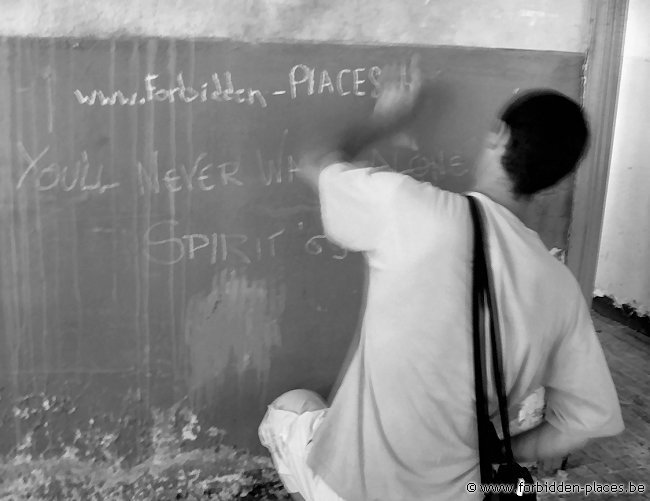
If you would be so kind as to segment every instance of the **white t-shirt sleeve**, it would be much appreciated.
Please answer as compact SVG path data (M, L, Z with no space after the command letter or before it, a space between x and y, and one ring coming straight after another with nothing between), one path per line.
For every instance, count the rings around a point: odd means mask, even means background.
M575 312L566 332L560 338L552 354L545 384L547 393L546 420L559 430L572 432L587 438L595 438L615 435L623 431L624 426L616 390L601 346L596 334L588 308L578 289L576 293Z
M321 173L319 179L319 193L323 225L326 236L339 245L353 251L374 251L393 221L391 200L406 177L398 173L370 168L362 168L343 163L327 166Z

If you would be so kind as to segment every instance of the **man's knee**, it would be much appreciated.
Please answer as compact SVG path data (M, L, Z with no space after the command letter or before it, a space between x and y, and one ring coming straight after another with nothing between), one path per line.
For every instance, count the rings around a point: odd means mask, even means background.
M306 412L319 410L327 407L327 405L320 395L310 390L301 389L297 389L286 392L274 400L270 405L271 408L289 411L299 414Z

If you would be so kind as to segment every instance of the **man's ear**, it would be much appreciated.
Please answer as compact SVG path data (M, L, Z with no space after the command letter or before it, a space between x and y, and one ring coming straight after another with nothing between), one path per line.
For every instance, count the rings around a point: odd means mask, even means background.
M499 120L497 126L493 127L488 134L487 141L487 147L494 150L499 149L504 149L507 145L510 138L510 132L508 126L504 122Z
M497 138L497 147L504 151L509 143L511 135L510 129L506 123L500 120L500 125Z

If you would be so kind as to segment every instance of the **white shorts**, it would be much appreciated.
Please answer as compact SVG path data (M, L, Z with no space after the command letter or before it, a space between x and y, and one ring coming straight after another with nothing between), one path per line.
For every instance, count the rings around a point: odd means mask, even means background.
M303 390L295 390L280 397L270 405L259 427L258 433L261 443L270 451L274 464L285 487L289 493L300 493L306 501L344 501L317 475L307 466L306 461L313 435L327 412L328 408L322 408L315 410L302 410L306 408L313 408L319 405L294 405L299 397L309 400L314 393ZM288 400L284 397L290 396Z

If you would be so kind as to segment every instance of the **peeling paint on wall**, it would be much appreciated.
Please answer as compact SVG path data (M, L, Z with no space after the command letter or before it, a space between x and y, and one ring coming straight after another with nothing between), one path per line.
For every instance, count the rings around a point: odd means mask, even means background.
M28 421L35 416L42 415L43 419L27 431L13 452L0 460L0 499L125 501L181 499L202 500L229 500L288 499L269 458L248 453L222 443L226 431L213 427L201 426L198 416L189 408L179 404L165 410L153 409L151 417L152 424L143 440L150 444L147 455L131 465L119 452L120 432L108 432L103 430L98 420L91 418L84 429L74 429L74 440L52 454L38 450L35 437L43 426L47 427L48 419L47 412L61 406L57 397L43 397L15 403L14 412L22 421ZM195 444L200 440L201 446Z

